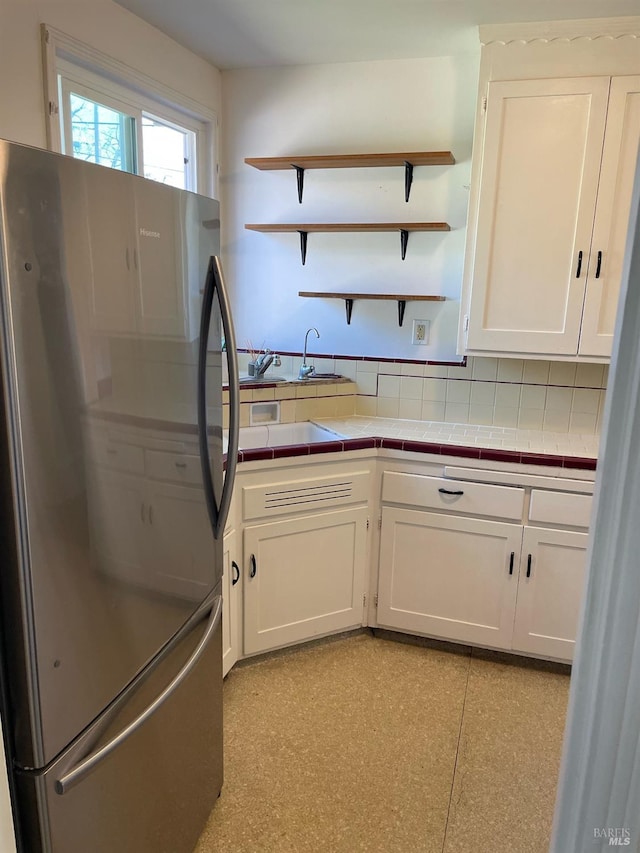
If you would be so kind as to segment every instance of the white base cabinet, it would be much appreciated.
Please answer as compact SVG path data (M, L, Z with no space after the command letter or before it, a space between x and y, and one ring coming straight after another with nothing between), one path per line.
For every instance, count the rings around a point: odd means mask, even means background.
M513 628L512 649L542 657L572 659L575 642L585 577L588 534L576 531L556 530L525 526L523 534L517 600Z
M382 516L377 620L381 626L467 643L503 648L510 648L518 577L513 572L515 553L519 551L522 529L520 525L481 519L451 516L385 506Z
M588 526L591 496L533 489L527 502L524 489L401 472L386 472L383 478L383 501L379 559L377 624L383 627L431 637L565 661L572 660L584 582L588 533L577 530L557 529L558 525ZM502 520L470 516L470 511L482 516L503 515ZM532 525L536 518L549 526Z
M366 507L327 512L248 526L244 531L244 653L251 654L363 625L363 619L367 545L367 521L368 511Z
M571 660L573 656L586 566L587 533L531 527L480 519L462 518L385 506L382 515L382 526L377 621L382 627L492 648L510 650L544 658Z
M240 473L236 484L235 519L225 532L223 591L223 666L225 675L238 659L368 625L417 635L559 661L572 660L583 590L591 506L591 484L577 481L574 490L570 479L513 471L505 484L503 470L449 468L439 463L383 460L379 480L369 460L350 463L332 461L268 467ZM379 508L379 530L369 524ZM136 478L130 478L134 504Z
M222 625L223 667L223 676L227 674L240 657L241 633L240 635L241 617L240 570L237 553L238 545L238 535L236 530L225 532L223 550L223 569L222 590L223 602Z

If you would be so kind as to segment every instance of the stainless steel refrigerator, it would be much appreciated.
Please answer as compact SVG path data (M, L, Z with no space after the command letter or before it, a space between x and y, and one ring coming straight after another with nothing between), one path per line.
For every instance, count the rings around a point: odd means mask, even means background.
M179 853L192 850L222 787L221 626L222 533L230 502L237 451L237 375L233 330L219 262L219 209L216 201L125 173L0 140L0 348L2 387L0 397L0 611L2 722L19 849L33 853ZM229 359L231 401L229 466L223 471L221 366L225 345Z

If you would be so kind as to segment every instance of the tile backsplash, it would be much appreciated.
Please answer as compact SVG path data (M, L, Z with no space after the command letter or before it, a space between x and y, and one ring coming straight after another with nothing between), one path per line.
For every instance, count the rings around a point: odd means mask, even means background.
M428 420L598 435L601 427L608 370L606 365L596 364L471 357L464 366L418 364L310 357L318 372L340 374L351 379L355 386L306 386L297 390L307 395L303 418L294 409L287 415L298 420L310 417L332 416L324 413L333 407L345 413L352 407L354 413L369 416ZM293 375L297 360L283 355L281 367L276 369L277 374ZM281 393L291 397L291 390L274 388L252 393L273 393L276 400ZM353 402L345 397L351 393L356 394ZM240 368L245 367L240 353ZM342 398L331 403L334 395ZM323 402L310 402L321 397Z
M338 374L351 381L312 383L277 384L262 388L241 388L241 426L249 425L251 402L281 399L280 413L282 422L359 415L531 429L592 435L600 434L608 372L607 365L595 364L471 357L465 365L421 364L307 356L318 373ZM152 389L157 398L187 403L195 401L195 383L196 345L160 341L136 341L112 339L110 349L111 386L115 397L137 399L143 389ZM296 378L301 356L282 355L280 366L270 368L265 376L266 385L271 374ZM248 354L240 353L238 358L241 374L247 372Z

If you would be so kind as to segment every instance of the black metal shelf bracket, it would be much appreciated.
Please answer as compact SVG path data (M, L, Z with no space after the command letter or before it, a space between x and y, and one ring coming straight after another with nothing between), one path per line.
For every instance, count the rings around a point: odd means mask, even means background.
M300 230L299 232L300 238L300 244L302 265L304 265L306 260L307 248L307 244L308 232Z
M305 168L295 165L292 167L296 169L298 197L299 203L302 203L303 196L304 176Z
M398 300L398 317L399 327L402 327L405 313L406 305L406 300Z
M403 260L405 259L409 235L409 231L406 229L400 229L401 243L401 256Z
M413 164L405 160L405 201L408 202L409 200L413 177Z
M353 306L354 300L351 298L345 298L345 304L347 324L350 325L351 321Z

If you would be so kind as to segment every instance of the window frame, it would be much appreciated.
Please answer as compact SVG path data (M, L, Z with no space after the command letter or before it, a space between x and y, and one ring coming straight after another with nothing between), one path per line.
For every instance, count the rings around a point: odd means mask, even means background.
M61 94L58 81L58 75L95 94L101 103L108 100L123 107L136 117L146 114L168 125L175 125L195 135L195 185L188 188L218 199L218 121L215 113L198 102L174 90L46 24L41 24L43 58L45 111L47 135L47 144L50 150L62 153L63 143L60 124ZM138 150L143 152L141 123L137 121L137 136Z

